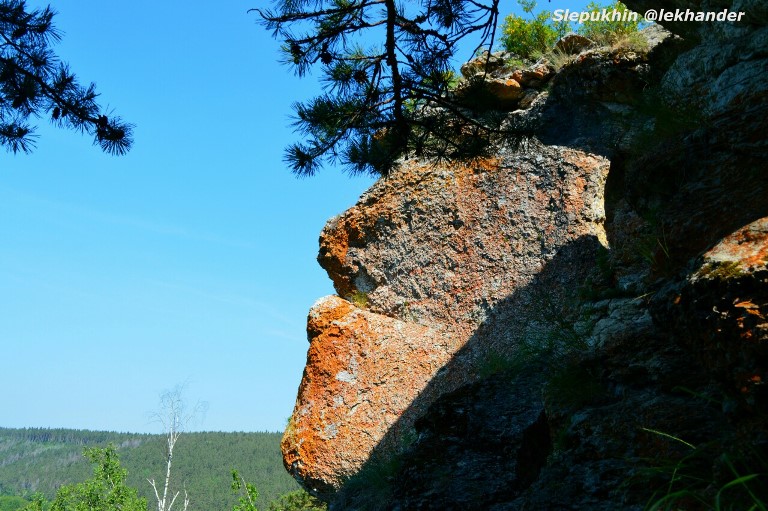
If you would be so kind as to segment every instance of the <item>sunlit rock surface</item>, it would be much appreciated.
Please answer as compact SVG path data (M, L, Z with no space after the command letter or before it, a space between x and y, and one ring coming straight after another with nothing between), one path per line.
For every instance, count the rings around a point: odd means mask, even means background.
M308 328L310 350L292 422L283 444L286 466L306 485L321 494L337 490L346 478L356 473L374 449L396 449L435 398L476 378L479 370L473 359L514 349L515 339L525 334L543 335L545 328L517 320L542 305L523 291L551 260L557 258L560 248L579 239L589 240L557 263L562 272L555 277L564 286L547 297L553 304L562 298L563 291L583 280L583 270L601 241L605 242L602 192L608 168L606 159L571 149L539 147L534 156L510 152L499 157L462 164L436 166L407 161L390 177L375 184L353 208L328 223L321 236L319 261L330 275L340 296L321 299L310 312ZM477 329L481 324L496 325L478 338ZM464 362L446 367L460 350ZM500 314L511 319L503 323L489 319ZM522 294L517 300L508 300L518 289Z
M742 475L757 473L755 491L768 488L763 460L768 459L767 235L768 199L768 8L763 0L707 1L626 0L626 5L641 12L649 8L747 11L749 20L741 24L671 23L646 29L647 49L578 47L559 70L544 61L524 69L508 67L501 54L474 60L461 69L467 79L483 80L507 126L527 131L529 136L499 146L491 158L435 164L407 160L363 195L357 205L328 222L321 235L319 261L332 280L339 296L320 299L309 314L309 356L293 416L282 443L286 467L305 488L331 502L331 509L642 510L689 480L693 501L710 505L733 478L732 459ZM730 509L750 509L749 493L730 493Z

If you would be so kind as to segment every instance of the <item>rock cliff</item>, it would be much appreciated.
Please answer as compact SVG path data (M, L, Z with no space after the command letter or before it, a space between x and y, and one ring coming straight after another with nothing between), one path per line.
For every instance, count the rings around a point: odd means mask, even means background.
M505 67L504 58L479 58L461 69L468 79L482 73L487 93L521 136L499 142L493 155L471 161L432 163L408 159L364 194L353 208L328 222L321 235L318 260L334 282L338 296L321 298L308 314L308 361L294 412L282 444L286 467L307 489L331 503L331 509L640 509L665 500L681 509L703 509L727 490L733 509L749 508L749 499L768 488L768 390L768 125L768 8L759 0L675 1L663 7L742 10L749 14L742 24L692 22L645 29L645 47L590 48L583 40L560 45L573 53L560 69L546 61L526 69ZM626 0L636 10L662 7L654 0ZM748 475L751 493L729 482Z

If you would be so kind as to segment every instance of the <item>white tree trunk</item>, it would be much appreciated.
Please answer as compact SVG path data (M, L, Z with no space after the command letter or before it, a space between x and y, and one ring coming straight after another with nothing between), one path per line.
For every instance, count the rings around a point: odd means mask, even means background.
M198 403L191 412L187 412L182 396L184 387L179 385L173 391L169 391L161 395L161 409L155 416L156 420L161 423L166 434L167 445L166 468L165 480L161 497L154 479L147 479L154 491L157 503L157 511L171 511L174 504L180 492L176 491L170 499L171 475L174 447L181 433L193 418L204 411L204 404ZM183 511L187 510L190 502L186 489L184 489L184 496Z

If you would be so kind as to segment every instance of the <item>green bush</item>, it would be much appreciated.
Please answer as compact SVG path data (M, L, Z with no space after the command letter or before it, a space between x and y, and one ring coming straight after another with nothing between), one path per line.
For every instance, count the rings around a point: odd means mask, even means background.
M0 511L17 511L21 509L30 502L25 499L18 496L14 496L0 495Z
M270 503L269 507L269 511L326 511L328 506L303 490L297 490L283 495L278 499Z
M516 16L512 14L506 17L502 25L500 41L503 49L527 60L534 60L545 54L552 55L554 46L557 40L573 29L567 21L556 23L552 21L552 12L544 11L534 15L536 4L535 0L517 0L528 18ZM628 15L616 20L602 20L596 15L604 11L631 12L622 2L616 1L605 6L595 2L589 3L586 9L595 14L595 20L589 19L579 25L577 32L603 46L623 44L641 49L645 41L638 39L637 35L643 19L634 20Z
M659 460L661 465L649 467L645 476L661 476L663 483L654 494L646 506L646 511L670 511L682 509L697 509L717 511L768 511L768 460L764 459L759 448L748 446L746 450L742 447L741 452L730 452L734 446L730 440L726 443L721 440L694 445L671 434L648 428L641 428L646 432L677 443L685 447L685 454L676 460Z
M633 21L631 16L621 16L622 19L602 21L598 19L594 21L590 19L581 24L578 29L579 33L601 45L613 45L623 39L630 37L639 31L641 20L639 16L637 20ZM593 13L601 13L604 9L610 12L616 11L624 13L631 12L622 2L618 1L605 6L592 2L587 5L587 10ZM625 21L621 20L626 17Z
M84 455L90 462L94 464L93 477L85 482L58 487L55 498L50 507L50 511L147 511L147 502L145 498L139 497L136 489L126 485L127 471L121 467L115 445L110 443L106 448L84 448ZM41 511L48 507L41 496L36 496L32 503L28 504L22 511Z
M568 29L568 24L555 25L551 20L551 12L543 11L536 15L532 14L536 4L535 0L517 0L525 13L530 16L530 20L511 14L505 18L502 27L501 44L506 51L513 53L524 59L534 59L551 50L555 43Z

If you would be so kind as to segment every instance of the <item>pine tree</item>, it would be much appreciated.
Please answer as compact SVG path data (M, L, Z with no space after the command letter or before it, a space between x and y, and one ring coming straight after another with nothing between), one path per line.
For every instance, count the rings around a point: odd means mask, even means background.
M481 134L490 128L450 94L449 85L453 78L452 63L459 42L471 36L479 47L491 48L498 18L498 0L414 0L400 4L395 0L279 0L275 10L256 9L265 25L282 41L285 60L301 77L317 66L322 70L323 94L307 102L295 104L297 130L306 137L306 141L292 145L286 151L286 161L296 175L313 175L325 162L340 163L353 173L363 172L386 174L399 156L410 154L418 156L450 156L467 154L475 150Z
M0 0L0 144L12 152L29 152L33 149L36 136L28 120L47 116L54 125L86 133L94 137L94 143L110 154L124 154L130 148L132 141L132 125L124 122L119 117L103 111L96 101L98 95L92 82L87 86L81 85L66 63L61 62L51 49L51 45L60 40L61 34L53 24L54 12L51 8L28 10L24 0Z

